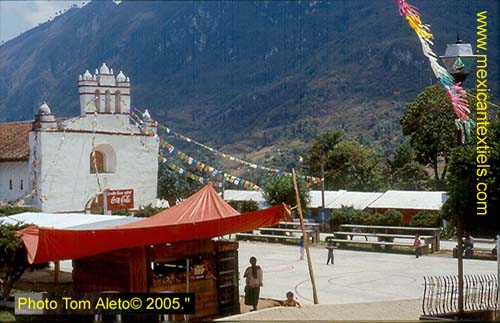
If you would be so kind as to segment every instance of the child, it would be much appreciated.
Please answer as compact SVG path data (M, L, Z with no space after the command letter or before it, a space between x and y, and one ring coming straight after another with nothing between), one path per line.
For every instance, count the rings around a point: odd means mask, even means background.
M415 252L416 258L419 258L420 254L420 249L421 245L420 236L418 232L417 232L415 236L414 242L413 245L415 248Z
M301 308L301 306L299 302L294 299L294 294L290 291L286 293L286 295L287 299L283 302L283 306L292 307L297 307Z
M328 265L331 260L332 266L334 263L334 246L332 241L330 240L328 243L327 247L326 247L328 251L327 264Z

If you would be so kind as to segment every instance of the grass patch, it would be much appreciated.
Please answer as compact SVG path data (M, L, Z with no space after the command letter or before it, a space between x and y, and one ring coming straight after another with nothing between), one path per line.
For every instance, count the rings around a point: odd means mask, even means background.
M15 318L14 314L8 311L2 310L0 310L0 322L16 322L16 318Z

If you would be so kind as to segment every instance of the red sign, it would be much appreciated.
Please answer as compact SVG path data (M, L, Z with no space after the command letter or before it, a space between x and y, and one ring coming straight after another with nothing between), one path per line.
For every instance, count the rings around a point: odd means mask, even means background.
M134 208L134 189L126 189L124 190L109 190L106 192L107 210L112 211L112 210L129 209Z

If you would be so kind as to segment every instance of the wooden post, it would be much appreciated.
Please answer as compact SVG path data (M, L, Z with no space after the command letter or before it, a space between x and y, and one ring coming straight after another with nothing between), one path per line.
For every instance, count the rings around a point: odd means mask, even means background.
M299 216L304 243L304 247L306 251L306 254L308 265L310 277L313 290L313 296L314 304L318 304L318 300L317 293L312 265L308 245L309 240L305 230L304 222L301 205L299 192L296 178L295 169L292 169L293 178L293 182L296 195L297 208Z
M189 293L190 287L190 259L188 258L186 258L186 293ZM187 313L184 317L185 321L189 321L189 316Z
M54 284L57 286L59 282L60 263L59 261L55 261L54 264Z

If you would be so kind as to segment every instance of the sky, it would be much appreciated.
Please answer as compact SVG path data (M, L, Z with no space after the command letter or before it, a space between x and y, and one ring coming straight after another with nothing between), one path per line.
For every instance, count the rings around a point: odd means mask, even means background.
M22 1L10 1L0 0L0 43L11 39L41 23L46 22L50 17L54 17L57 12L67 9L76 4L79 8L90 1L85 0L75 1L71 0L65 1L58 0Z

